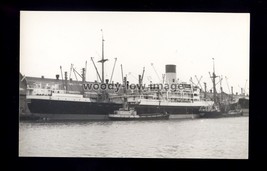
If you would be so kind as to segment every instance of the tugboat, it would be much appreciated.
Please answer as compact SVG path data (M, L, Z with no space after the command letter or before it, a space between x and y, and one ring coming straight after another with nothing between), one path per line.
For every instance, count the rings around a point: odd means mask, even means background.
M169 119L169 114L167 112L163 113L159 113L146 115L142 114L143 115L138 115L135 109L130 107L129 106L127 103L124 103L123 107L118 110L115 110L113 114L109 114L109 119L112 120L122 121L129 120L156 120Z
M113 114L109 114L108 116L110 120L124 121L127 120L156 120L169 119L169 115L167 112L161 113L162 112L150 114L144 114L140 115L136 113L138 112L134 109L135 108L128 106L132 104L127 100L126 91L124 87L124 98L123 107L118 110L115 110ZM138 105L138 102L135 102L134 106ZM126 83L126 79L124 76L124 83ZM157 108L160 109L160 107Z

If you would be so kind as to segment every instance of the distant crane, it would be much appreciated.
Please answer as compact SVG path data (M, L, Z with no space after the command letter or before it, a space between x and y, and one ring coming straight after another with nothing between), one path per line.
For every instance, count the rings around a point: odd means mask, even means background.
M220 81L220 85L221 97L221 101L223 101L223 91L222 84L223 76L222 75L218 78L220 78L219 83Z
M143 67L143 70L141 80L141 85L143 82L144 75L145 69L145 67Z
M246 80L244 88L239 86L238 84L239 89L240 87L241 89L241 95L245 94L246 90L247 80Z
M155 68L153 63L151 63L151 65L153 68L158 78L158 79L160 83L160 78Z
M26 77L26 76L25 74L21 80L21 83Z
M225 75L225 79L227 84L229 94L230 94L230 90L228 82L228 79Z
M116 63L117 59L116 57L115 59L114 66L113 67L111 76L110 81L111 83L112 81L113 75Z
M220 77L220 79L215 85L216 87L217 84L221 83L221 82L223 78ZM210 72L209 73L211 80L213 80L211 75ZM215 76L218 77L220 76Z
M139 80L130 72L127 74L130 75L136 80Z
M123 69L123 67L121 63L121 68L122 80L122 84L124 82Z
M216 85L220 83L220 88L221 86L221 81L223 80L222 76L219 76L219 80L216 84Z
M162 74L163 83L164 85L165 79L165 74Z
M196 85L193 81L192 77L190 77L190 81L193 85L197 86Z
M150 83L152 78L151 77L151 76L147 76L146 78Z
M75 70L77 69L73 68L74 73L78 74L82 79L82 75L80 75L80 73ZM77 78L77 77L76 76L76 78Z
M144 76L145 68L144 66L143 68L142 75L138 75L140 76L140 80L134 76L132 72L127 73L132 76L135 80L139 80L139 83L142 84Z
M221 79L219 80L221 92L222 92L222 83L223 77L222 74L219 78Z
M94 66L97 73L97 75L100 81L102 82L102 80L100 76L97 68L94 62L93 57L91 57L91 60Z
M241 95L243 95L243 89L244 88L240 87L240 85L237 86L241 89Z
M205 81L204 83L204 99L208 98L207 97L207 85Z
M140 85L139 94L143 93L142 92L141 87L143 83L144 74L145 70L145 67L143 67L143 70L142 75L138 75L138 84Z
M84 81L86 81L86 77L87 67L87 60L85 63L84 76Z
M190 82L195 86L199 86L202 90L202 87L200 83L200 82L202 78L202 75L199 80L195 74L195 77L198 83L196 84L193 80L191 76L190 78Z
M75 70L73 67L73 72L75 76L76 80L77 82L78 80L77 75L76 74L74 70Z
M62 70L62 66L60 66L61 76L63 85L64 85L63 76Z
M200 82L203 77L201 76L199 80L198 78L195 74L195 77L198 83L197 82L197 86L199 86L203 91L202 85L201 87L201 82Z

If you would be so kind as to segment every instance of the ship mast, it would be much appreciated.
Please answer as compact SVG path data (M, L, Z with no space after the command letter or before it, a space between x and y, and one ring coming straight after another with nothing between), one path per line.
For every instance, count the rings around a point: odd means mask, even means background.
M211 79L212 77L213 87L213 95L214 103L217 104L218 104L216 96L216 85L215 80L217 76L218 77L217 75L216 77L215 71L215 65L214 58L212 58L213 60L213 73Z
M104 42L103 31L101 28L102 36L102 59L99 61L98 62L102 63L102 76L101 83L104 83L104 63L109 59L104 59Z

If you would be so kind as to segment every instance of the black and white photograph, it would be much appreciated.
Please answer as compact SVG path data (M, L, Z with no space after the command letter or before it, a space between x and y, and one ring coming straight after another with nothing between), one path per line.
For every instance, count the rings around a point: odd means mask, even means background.
M34 11L20 10L19 69L19 157L67 157L98 158L149 158L182 159L249 159L249 126L250 20L250 13L206 12L129 12L107 11Z

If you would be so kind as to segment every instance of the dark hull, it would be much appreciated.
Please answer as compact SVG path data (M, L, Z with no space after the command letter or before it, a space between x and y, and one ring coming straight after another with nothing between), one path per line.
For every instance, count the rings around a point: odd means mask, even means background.
M117 118L113 117L109 117L110 120L119 121L126 121L141 120L165 120L169 119L169 115L153 116L149 115L151 116L141 115L140 118L136 118L124 117L115 117Z
M42 119L61 120L104 120L108 119L108 114L112 113L122 107L122 104L115 103L93 102L64 101L56 100L30 99L32 100L28 100L28 107L31 113L31 116L38 117ZM133 106L139 115L150 114L163 113L167 113L178 118L180 116L183 118L191 118L191 114L198 114L199 106L160 106L160 107L153 105L137 105Z
M202 112L200 113L200 117L205 118L218 118L223 117L223 112L213 111L215 112Z
M243 116L243 113L242 112L238 112L233 114L231 114L220 112L207 112L203 113L200 113L200 117L205 118L214 118L229 117L236 117Z
M108 113L112 113L115 111L113 110L118 110L122 105L122 104L98 102L87 102L67 101L51 100L47 100L31 99L31 100L28 104L29 109L31 113L46 114L82 114L89 115L87 114L103 115L107 115Z
M160 107L153 105L136 105L138 106L134 106L134 107L137 112L137 114L147 114L162 113L166 113L175 115L178 114L199 114L199 110L201 106L160 106Z
M242 109L249 109L249 99L244 98L240 98L242 99L239 99L238 103L239 103Z

